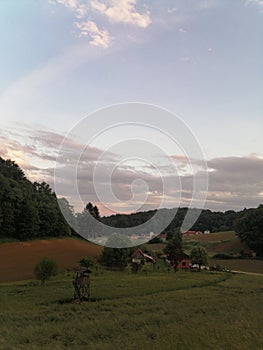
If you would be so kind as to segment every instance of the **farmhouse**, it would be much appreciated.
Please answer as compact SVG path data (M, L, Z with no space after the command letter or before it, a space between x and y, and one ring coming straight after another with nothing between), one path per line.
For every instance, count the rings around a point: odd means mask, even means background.
M155 262L155 259L151 256L145 253L140 249L137 249L131 256L131 264L132 272L136 273L137 272L140 270L145 263L152 264L156 263Z
M141 264L142 262L146 262L155 263L155 259L151 256L145 253L140 249L138 248L131 256L132 262L135 262Z

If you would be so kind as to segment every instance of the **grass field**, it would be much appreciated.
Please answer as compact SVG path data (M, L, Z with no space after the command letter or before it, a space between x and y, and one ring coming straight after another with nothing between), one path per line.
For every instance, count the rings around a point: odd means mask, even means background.
M236 235L234 231L228 231L226 232L212 233L208 234L190 235L183 235L183 245L186 251L190 251L194 246L199 245L204 247L208 251L210 255L214 255L216 253L224 253L231 254L229 253L235 254L240 252L244 247Z
M115 272L101 271L97 274L92 276L91 303L76 304L72 302L72 276L66 274L58 276L42 288L36 281L19 282L0 285L0 308L1 312L0 323L1 334L0 341L0 349L6 350L21 349L92 349L96 350L121 349L181 350L185 349L198 350L206 349L249 350L262 350L263 339L262 328L263 316L262 282L263 278L259 276L235 275L224 273L194 272L170 273L154 273L133 275L127 272Z
M258 260L244 259L246 260L240 259L228 259L224 260L216 259L210 259L210 265L221 265L221 266L231 270L242 271L252 273L259 273L263 275L263 260Z

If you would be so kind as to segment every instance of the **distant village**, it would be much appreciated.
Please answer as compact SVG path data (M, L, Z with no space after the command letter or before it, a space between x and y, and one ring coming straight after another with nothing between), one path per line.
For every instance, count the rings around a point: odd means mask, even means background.
M140 235L136 235L134 234L129 237L132 241L142 240L148 240L146 241L153 239L156 235L155 233L151 232L147 235L148 234ZM182 233L184 235L196 235L205 234L209 234L211 233L210 230L205 230L204 232L200 231L189 230ZM166 239L166 234L165 232L160 234L157 236L162 239Z

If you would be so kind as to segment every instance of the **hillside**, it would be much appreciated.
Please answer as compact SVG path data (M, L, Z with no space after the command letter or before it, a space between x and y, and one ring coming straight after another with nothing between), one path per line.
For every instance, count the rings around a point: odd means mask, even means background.
M244 245L242 244L234 231L228 231L226 232L212 233L208 234L190 235L183 235L183 246L185 251L189 253L191 249L195 246L199 245L204 247L212 257L216 253L235 254L240 253L241 250L244 249Z
M17 242L0 244L0 282L21 280L34 278L33 270L36 262L45 256L55 259L58 262L59 270L65 270L77 266L80 258L87 255L95 257L99 256L102 250L102 246L95 245L83 240L71 239L66 239L35 240L28 242Z

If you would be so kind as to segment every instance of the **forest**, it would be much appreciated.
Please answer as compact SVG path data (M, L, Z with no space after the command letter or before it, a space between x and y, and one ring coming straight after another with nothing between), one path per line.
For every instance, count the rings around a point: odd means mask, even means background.
M9 159L5 160L0 157L0 238L10 238L22 240L45 237L51 237L68 236L77 232L83 233L90 227L92 227L86 238L92 238L93 234L94 226L90 225L87 215L84 215L88 212L97 220L109 226L113 227L112 232L114 232L114 227L124 228L137 226L149 220L156 212L156 210L134 213L128 215L120 214L113 215L106 217L101 217L97 206L90 203L87 204L81 213L75 213L73 208L65 198L58 198L50 185L44 182L32 182L27 179L22 169L13 161ZM231 210L223 212L214 212L208 209L202 211L192 230L216 232L235 230L241 241L246 243L249 248L254 250L259 256L263 256L263 206L262 204L257 208L244 209L238 212ZM169 226L164 230L169 240L182 224L187 210L197 210L199 209L178 208L177 212ZM162 217L166 217L171 209L161 208ZM137 234L141 234L139 226L136 230ZM62 208L63 213L67 218L67 222L62 214L60 208Z
M14 161L0 158L0 237L10 238L24 240L42 237L69 235L71 234L71 230L60 210L55 193L47 183L43 182L31 182L26 178L24 173Z

